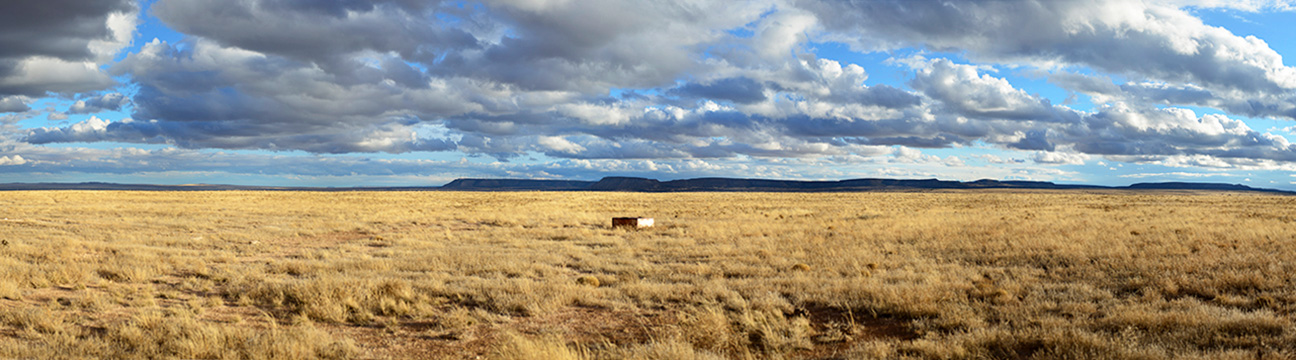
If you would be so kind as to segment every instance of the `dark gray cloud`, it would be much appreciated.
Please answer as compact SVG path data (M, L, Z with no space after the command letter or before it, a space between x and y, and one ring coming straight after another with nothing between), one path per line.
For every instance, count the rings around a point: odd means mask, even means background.
M370 66L361 65L348 69L346 84L339 84L335 75L309 63L221 46L201 39L182 48L161 42L151 43L114 66L113 72L131 75L140 87L133 101L135 123L117 123L104 129L118 141L159 141L189 148L300 150L329 153L350 152L444 150L455 148L430 139L411 138L414 126L422 121L486 108L468 99L476 83L426 80L404 63ZM27 137L31 141L53 142L74 141L85 137L42 133Z
M29 111L30 109L23 97L12 96L8 97L0 97L0 113L19 112Z
M738 27L756 20L774 5L761 1L739 3L658 1L652 2L578 0L540 4L524 2L493 2L486 5L487 11L478 16L488 18L498 27L509 29L509 34L492 36L481 51L450 52L431 70L441 76L467 76L512 84L528 90L558 90L599 92L611 87L624 88L666 87L684 75L708 67L698 61L706 46L721 38L722 31Z
M135 11L135 4L128 0L44 0L40 1L7 1L0 4L0 58L10 59L34 56L44 56L70 60L93 60L97 55L89 43L94 40L113 40L113 34L107 23L108 16L113 13L129 13Z
M1024 133L1020 140L1007 144L1007 147L1024 150L1032 150L1055 151L1055 145L1049 142L1047 136L1048 132L1047 129L1033 129L1025 132Z
M883 136L863 137L841 137L840 140L845 142L863 145L869 145L892 146L896 145L917 148L947 148L957 144L962 144L967 142L967 140L948 134L940 134L938 135L929 137L915 136L899 136L887 137Z
M742 77L715 80L705 84L693 82L673 89L667 93L673 95L707 99L731 101L737 103L752 103L766 100L765 89L763 85L753 79Z
M1050 81L1066 89L1090 95L1096 103L1110 103L1118 101L1170 105L1186 105L1215 108L1233 114L1251 117L1281 118L1296 120L1296 92L1288 91L1269 93L1250 92L1231 90L1213 90L1190 84L1172 84L1153 82L1132 82L1117 84L1107 77L1065 73L1048 75Z
M123 46L129 42L137 10L135 2L131 0L52 0L48 1L0 1L0 97L10 95L43 96L47 92L72 93L99 90L112 85L113 81L97 69L97 64L106 63Z
M479 48L478 40L459 27L438 21L437 17L446 13L434 11L439 8L436 2L410 1L282 1L268 0L225 2L186 0L160 0L151 9L153 14L175 30L212 40L223 45L287 57L295 60L314 63L327 69L345 71L352 61L351 56L361 52L394 53L412 61L432 60L448 51Z
M317 153L353 153L378 152L399 153L415 151L448 151L457 147L454 141L442 138L419 137L413 128L396 125L346 129L335 131L311 134L262 134L246 129L251 125L227 122L170 122L148 121L111 122L93 117L88 120L64 127L32 129L25 135L24 141L33 144L76 142L113 142L167 144L189 149L210 148L233 149L299 150Z
M175 30L210 39L223 45L312 62L332 72L347 67L353 55L364 53L395 53L404 60L426 66L433 74L445 77L472 77L538 90L591 90L610 87L654 87L668 84L689 69L697 68L695 52L700 44L715 39L714 31L736 27L756 19L769 5L755 3L737 6L718 2L685 3L665 2L567 1L542 4L498 2L467 6L418 1L340 2L281 1L263 0L223 3L195 0L160 0L152 12Z

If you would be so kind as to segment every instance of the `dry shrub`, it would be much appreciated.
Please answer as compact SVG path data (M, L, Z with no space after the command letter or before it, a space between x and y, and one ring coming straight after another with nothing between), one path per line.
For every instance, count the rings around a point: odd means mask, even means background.
M506 339L494 358L502 360L583 360L591 358L582 350L568 346L564 340L555 336L542 337L533 339L516 334L505 334Z
M595 359L653 360L721 360L726 358L715 353L695 348L688 342L673 338L662 341L653 341L628 347L613 348L594 352L589 356Z
M787 317L781 312L774 312L758 310L753 310L737 317L739 331L746 335L747 346L765 353L777 354L799 349L807 349L811 347L810 336L811 330L807 319L803 317Z
M710 307L686 311L686 315L681 323L683 339L694 347L714 352L731 353L743 351L744 340L735 330L729 318L722 309Z
M600 281L597 277L590 275L585 275L577 278L577 283L583 285L594 287L600 287Z
M27 307L0 309L0 323L16 329L27 337L39 338L43 335L56 335L65 333L71 330L63 314L59 312L53 312L41 307L25 306Z
M20 357L41 354L57 354L61 357L80 358L149 359L159 358L248 359L346 359L355 357L359 350L349 341L337 341L323 331L307 326L298 326L285 329L259 329L202 322L194 318L190 314L150 312L110 325L102 331L80 331L63 333L31 343L29 348L9 354Z
M730 312L712 307L693 309L682 323L681 340L690 344L695 348L711 352L736 355L764 354L761 356L773 356L785 354L796 350L809 349L812 345L810 338L812 330L807 318L799 316L786 317L782 311L765 309L761 310L745 309L738 312Z
M18 300L22 298L22 293L18 283L11 279L0 279L0 299Z
M327 278L299 279L282 281L244 282L229 285L224 295L236 302L256 304L275 311L282 319L301 314L313 320L337 323L369 324L377 316L403 316L425 311L427 304L426 299L417 295L408 283L397 280L377 280L331 277Z
M1116 309L1097 322L1099 328L1112 332L1134 329L1144 333L1143 342L1204 348L1231 348L1260 346L1265 338L1278 339L1292 326L1291 320L1267 310L1248 311L1210 306L1194 299L1158 304L1142 304L1126 306Z
M531 316L543 315L573 304L579 299L589 302L599 297L598 289L565 281L561 282L547 282L515 278L490 281L476 281L463 287L464 293L457 294L466 298L465 304L482 307L500 314Z

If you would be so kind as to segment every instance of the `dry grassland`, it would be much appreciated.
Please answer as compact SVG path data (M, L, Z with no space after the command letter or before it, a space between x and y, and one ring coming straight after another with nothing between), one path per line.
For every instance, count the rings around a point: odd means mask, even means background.
M133 192L45 191L0 194L0 358L277 358L724 359L1014 358L1073 359L1289 358L1296 355L1296 283L1296 197L1239 194L1027 192L789 194L725 193L647 194L620 193L302 192ZM658 227L640 231L608 228L611 216L655 216Z

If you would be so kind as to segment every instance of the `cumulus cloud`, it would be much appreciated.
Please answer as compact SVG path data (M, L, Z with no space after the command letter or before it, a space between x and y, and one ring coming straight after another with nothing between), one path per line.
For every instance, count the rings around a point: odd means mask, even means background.
M28 135L27 141L33 143L37 144L53 142L64 142L79 141L86 142L103 141L106 134L106 130L109 122L93 116L84 121L73 124L63 128L42 128L31 131Z
M409 139L412 129L421 119L488 110L496 104L474 102L474 89L507 93L470 80L430 81L417 88L404 87L392 79L408 69L361 66L352 69L353 82L349 84L338 84L334 75L317 66L245 50L223 47L205 40L198 40L182 48L155 40L116 65L112 71L133 76L141 87L133 100L134 118L150 120L111 128L108 132L122 132L122 139L152 139L155 135L179 146L198 148L301 150L320 152L378 151L395 152L454 148L445 144L445 139Z
M690 164L832 160L852 163L970 168L966 162L1009 166L1081 164L1092 158L1206 167L1268 168L1296 160L1296 148L1279 136L1253 130L1234 115L1296 118L1296 73L1263 41L1204 24L1185 7L1220 7L1246 11L1287 10L1283 2L1148 1L814 1L501 1L473 5L397 0L326 2L254 0L232 2L158 0L149 12L187 37L176 44L154 39L103 72L99 68L130 39L119 34L134 27L135 4L97 1L58 42L1 42L0 63L0 112L27 111L33 96L73 92L70 115L129 110L131 119L98 119L13 131L27 144L94 142L166 144L183 151L149 156L192 156L199 149L296 150L327 154L428 151L453 151L505 161L543 156L568 165L593 164L632 171L666 171ZM862 67L811 48L834 40L864 51L914 48L961 53L963 60L909 56L891 61L908 81L885 84L870 80L870 72L898 70ZM1062 88L1091 96L1095 107L1075 109L1019 88L998 72L1007 70L1040 75ZM1020 151L1017 157L931 156L922 150L973 146ZM511 172L544 176L570 173L508 164ZM1229 115L1199 115L1176 105L1206 106L1225 110ZM109 75L130 79L130 89L100 91L112 81ZM0 5L0 10L33 11L24 5Z
M1225 29L1208 25L1172 3L1113 0L1093 2L1054 1L983 1L949 2L892 0L870 1L835 1L805 0L796 4L815 13L831 38L852 44L858 49L875 50L920 46L942 51L967 51L974 59L1004 63L1028 62L1039 66L1078 65L1127 76L1178 83L1193 83L1213 88L1271 92L1296 88L1296 69L1285 66L1280 55L1259 38L1238 36Z
M362 66L351 72L351 84L338 84L333 74L319 66L251 51L225 47L199 39L182 48L155 41L117 65L113 71L131 74L141 83L134 117L152 120L109 124L94 132L76 130L82 124L32 131L25 139L30 142L116 141L172 144L188 148L299 150L324 153L431 151L457 150L505 159L533 152L561 158L712 158L744 155L763 157L832 156L873 152L869 147L899 145L918 148L942 148L979 141L1015 149L1053 152L1059 145L1091 155L1154 155L1207 154L1219 157L1255 157L1285 161L1292 151L1237 121L1217 115L1198 116L1180 109L1157 109L1118 103L1087 113L1052 104L974 66L941 59L908 61L915 71L910 92L884 85L866 86L867 73L859 66L806 55L791 57L777 67L765 69L732 69L738 75L680 85L666 93L688 99L707 99L694 104L660 105L662 97L614 99L563 91L531 91L494 85L470 78L443 79L429 74L426 87L407 87L392 79L409 68L398 66ZM412 130L419 126L441 127L453 138L418 138ZM1037 163L1073 163L1077 160L1037 155ZM710 99L733 102L725 106Z
M114 92L91 97L82 100L78 100L70 107L68 112L72 114L88 114L106 111L117 111L122 109L122 107L128 104L130 100L123 94Z
M949 107L951 111L967 116L995 119L1030 120L1045 120L1056 114L1048 100L1035 97L1019 89L1015 88L1004 79L993 77L988 74L979 74L976 66L956 64L946 59L936 59L921 65L917 70L916 76L909 82L910 86Z
M1191 110L1175 108L1147 109L1118 104L1103 109L1088 117L1083 125L1064 129L1064 136L1073 137L1074 148L1081 152L1100 155L1210 155L1220 157L1251 157L1285 161L1296 160L1296 150L1282 138L1257 132L1247 127L1245 123L1219 115L1196 116Z
M1191 110L1180 108L1164 108L1120 102L1102 106L1090 112L1081 112L1062 106L1052 106L1045 100L1017 89L1002 79L978 72L974 66L955 64L943 59L918 63L917 77L911 82L936 102L937 111L963 117L980 118L981 140L1023 150L1044 150L1033 158L1038 163L1082 163L1085 155L1153 156L1199 155L1217 158L1258 159L1289 161L1296 159L1296 148L1281 137L1252 130L1244 122L1221 115L1198 116ZM1073 150L1072 157L1052 151L1061 145ZM970 137L974 132L962 132L963 136Z
M11 156L0 156L0 166L18 165L22 165L28 163L22 156L18 155L13 155Z

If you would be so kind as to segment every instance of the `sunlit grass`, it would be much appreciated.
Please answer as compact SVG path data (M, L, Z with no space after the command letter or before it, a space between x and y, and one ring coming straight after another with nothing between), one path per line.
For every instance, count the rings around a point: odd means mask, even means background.
M464 358L852 358L1281 358L1296 355L1293 320L1296 262L1296 197L1234 194L1034 192L851 193L685 193L663 194L550 192L498 193L436 192L136 192L46 191L0 193L0 358L94 357L231 358ZM658 226L640 231L610 228L612 216L653 216Z

